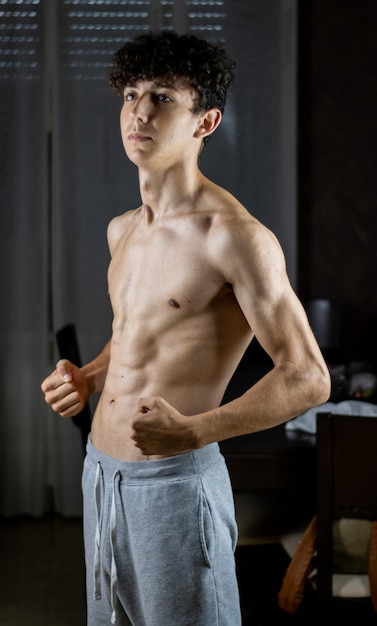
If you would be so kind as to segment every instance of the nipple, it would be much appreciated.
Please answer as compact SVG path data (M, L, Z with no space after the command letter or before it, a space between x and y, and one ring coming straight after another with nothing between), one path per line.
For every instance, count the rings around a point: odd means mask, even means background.
M179 303L175 300L173 299L169 299L169 302L168 300L169 305L173 307L174 308L180 308L180 307Z

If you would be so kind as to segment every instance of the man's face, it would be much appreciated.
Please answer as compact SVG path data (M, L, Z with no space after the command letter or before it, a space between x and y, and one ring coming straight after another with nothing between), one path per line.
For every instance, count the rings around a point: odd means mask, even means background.
M178 83L173 86L166 85L161 81L143 81L126 86L124 90L124 101L121 112L120 120L122 140L126 152L131 161L139 167L157 165L167 167L170 163L175 164L180 160L184 160L194 154L196 158L201 145L201 139L195 136L201 116L192 112L194 93Z

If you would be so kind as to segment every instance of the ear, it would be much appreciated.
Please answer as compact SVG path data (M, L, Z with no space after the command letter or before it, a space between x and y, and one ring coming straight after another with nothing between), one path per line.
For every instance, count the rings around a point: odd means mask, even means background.
M206 111L200 115L197 128L195 132L194 137L202 139L212 134L220 124L222 118L222 114L220 110L216 108L213 108Z

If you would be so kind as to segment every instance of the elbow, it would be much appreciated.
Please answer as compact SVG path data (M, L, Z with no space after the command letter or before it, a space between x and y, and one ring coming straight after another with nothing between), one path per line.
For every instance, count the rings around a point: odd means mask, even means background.
M287 383L290 388L292 403L296 416L308 410L328 401L331 391L331 383L330 374L325 363L318 359L314 358L306 361L300 365L297 364L286 369Z
M307 384L305 385L306 389L308 408L327 402L331 393L331 381L329 371L325 364L316 363L306 372L305 377Z

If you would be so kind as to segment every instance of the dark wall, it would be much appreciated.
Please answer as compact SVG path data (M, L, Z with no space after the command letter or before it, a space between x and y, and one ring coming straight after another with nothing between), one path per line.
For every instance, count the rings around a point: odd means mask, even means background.
M298 135L299 187L298 192L299 238L298 289L301 300L319 297L332 298L340 303L342 314L342 345L346 358L376 358L377 346L377 104L377 0L299 0Z

